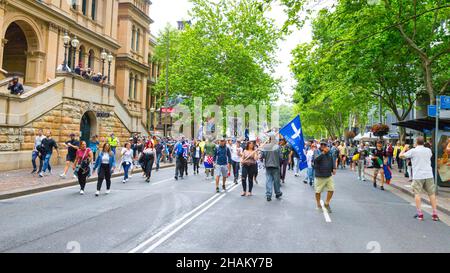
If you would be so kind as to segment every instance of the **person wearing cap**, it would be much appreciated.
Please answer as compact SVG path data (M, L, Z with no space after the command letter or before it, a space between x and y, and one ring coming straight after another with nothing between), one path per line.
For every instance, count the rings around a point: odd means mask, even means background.
M116 149L120 144L119 138L115 137L114 133L111 133L110 137L107 138L107 142L110 146L113 153L116 154Z
M317 207L318 210L323 210L321 203L321 193L326 189L328 192L326 200L324 205L326 210L331 213L330 201L334 193L334 182L332 176L336 174L336 165L332 155L328 146L326 142L321 142L320 147L320 153L317 153L314 159L315 182L315 186Z
M225 192L226 190L226 181L231 169L231 162L232 162L230 149L227 147L225 138L221 138L219 142L219 145L215 151L213 159L215 169L216 177L216 192L219 193L220 191L219 186L219 182L221 176L222 178L222 183L223 181L222 188Z
M69 140L62 144L68 149L68 152L66 156L66 160L65 167L63 173L59 176L64 179L65 179L70 166L72 166L72 169L75 170L75 162L77 150L79 149L80 143L75 138L75 134L71 132L70 136L70 140ZM74 176L76 179L76 175L74 171Z
M23 94L24 92L23 84L19 83L19 78L16 76L14 76L10 82L7 89L11 91L9 92L13 95L19 95L19 96Z

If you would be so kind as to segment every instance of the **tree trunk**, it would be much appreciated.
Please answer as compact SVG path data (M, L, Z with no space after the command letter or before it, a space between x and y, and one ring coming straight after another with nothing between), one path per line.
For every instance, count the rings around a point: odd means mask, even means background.
M406 128L402 127L399 127L400 134L399 137L400 143L406 143Z
M435 105L436 101L435 99L435 95L433 87L432 70L431 65L431 61L428 59L423 59L422 57L422 64L424 72L424 81L426 89L430 99L430 105Z

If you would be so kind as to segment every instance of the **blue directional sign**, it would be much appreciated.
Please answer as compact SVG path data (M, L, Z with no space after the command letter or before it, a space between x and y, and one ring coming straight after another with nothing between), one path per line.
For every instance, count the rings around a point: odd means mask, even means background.
M428 105L428 116L431 117L436 117L437 110L436 105Z
M443 109L450 110L450 96L441 96L440 98L441 106L440 105L441 109Z

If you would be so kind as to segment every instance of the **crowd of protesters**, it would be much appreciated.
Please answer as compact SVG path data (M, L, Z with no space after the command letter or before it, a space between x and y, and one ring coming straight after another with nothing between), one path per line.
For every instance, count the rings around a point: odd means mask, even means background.
M430 148L431 144L424 141L423 137L418 137L414 148L399 142L395 144L378 141L374 143L365 142L355 143L336 140L310 140L305 145L306 165L302 168L300 162L303 156L298 154L282 137L274 133L268 134L268 140L264 143L259 139L220 138L216 140L210 139L187 139L183 136L178 139L141 136L134 133L123 146L113 132L101 141L94 135L88 143L77 140L75 134L70 134L68 140L63 145L67 150L66 163L61 178L66 178L69 169L73 168L73 175L78 178L80 186L80 194L84 194L86 179L96 171L98 175L97 191L94 195L99 196L104 181L106 181L106 195L111 191L111 177L116 169L123 170L123 183L127 183L132 176L132 170L139 167L146 182L150 183L154 166L158 172L161 162L175 163L175 181L190 175L189 164L192 164L192 174L199 175L201 166L204 167L206 180L215 179L215 192L227 191L227 179L232 176L234 184L242 183L242 197L252 196L252 191L260 169L265 169L266 183L266 199L271 202L273 193L278 200L282 196L281 187L286 181L287 171L292 170L295 177L303 176L303 182L315 188L317 207L320 211L332 212L330 203L334 193L334 176L338 170L348 169L356 174L358 180L366 181L365 172L367 168L373 169L373 187L384 190L385 184L389 184L392 178L392 169L396 168L412 181L412 188L416 196L417 211L416 218L423 221L423 215L420 202L420 194L423 190L429 195L433 209L432 220L439 220L436 209L435 185L433 178L433 154ZM51 174L51 159L54 149L59 156L58 146L48 130L44 136L43 130L39 130L35 140L35 148L32 153L33 171L43 178L47 171ZM321 203L322 192L327 192L325 202ZM36 162L39 158L39 170Z

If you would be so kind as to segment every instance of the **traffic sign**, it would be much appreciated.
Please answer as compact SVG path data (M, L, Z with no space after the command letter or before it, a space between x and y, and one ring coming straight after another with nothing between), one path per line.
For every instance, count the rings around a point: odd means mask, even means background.
M443 109L450 110L450 96L441 96L440 99L441 104L440 108Z
M436 117L437 110L436 105L428 105L428 116L431 117Z

